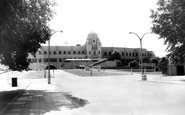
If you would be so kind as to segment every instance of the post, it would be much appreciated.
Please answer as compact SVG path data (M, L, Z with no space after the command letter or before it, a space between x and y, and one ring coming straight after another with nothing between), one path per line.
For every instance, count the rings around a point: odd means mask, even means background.
M92 77L92 67L90 67L90 72Z
M44 78L46 78L46 68L44 66Z
M48 84L51 84L51 80L50 71L50 39L49 37L48 44Z
M48 41L48 84L51 84L51 80L50 71L50 42L51 36L55 34L57 32L64 32L61 30L57 31L56 31L51 34Z
M170 56L168 60L169 60L168 64L169 63L168 69L170 78L171 80L171 72L170 65L171 61L170 63Z
M129 32L129 34L134 34L139 38L140 42L140 53L141 67L141 76L142 80L147 80L147 78L145 74L143 74L143 63L142 54L143 56L142 51L142 40L145 35L149 33L149 32L146 33L141 37L135 33L133 32Z
M45 54L42 55L44 55L43 64L44 74L44 78L46 78L46 71L45 58Z
M143 78L143 61L142 54L143 56L142 51L142 39L140 39L140 54L141 66L141 75Z

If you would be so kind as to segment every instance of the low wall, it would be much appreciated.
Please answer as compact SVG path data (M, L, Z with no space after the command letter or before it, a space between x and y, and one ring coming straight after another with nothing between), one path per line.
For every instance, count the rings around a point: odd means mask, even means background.
M59 69L68 69L79 68L80 66L81 65L88 66L92 64L94 62L68 62L64 63L63 67L61 67L61 64L63 63L52 63L51 61L50 65L52 65ZM116 68L117 66L116 61L107 61L105 62L101 64L100 63L101 68ZM47 65L45 65L42 63L30 63L29 68L29 69L40 70L44 68L46 66L47 66L48 63L44 63Z
M99 65L103 68L112 68L117 67L116 61L107 61L101 64Z

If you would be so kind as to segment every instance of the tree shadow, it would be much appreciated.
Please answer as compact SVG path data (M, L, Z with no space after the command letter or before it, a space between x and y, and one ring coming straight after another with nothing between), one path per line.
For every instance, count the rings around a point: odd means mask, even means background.
M18 90L14 91L0 92L0 114L16 114L25 115L32 114L37 115L44 114L51 111L61 111L59 110L63 107L70 109L69 110L85 106L88 102L87 100L72 96L69 92L49 92L41 90Z
M74 106L78 108L81 107L82 107L89 103L87 100L75 97L69 94L65 94L63 95L74 104L72 105L76 105Z

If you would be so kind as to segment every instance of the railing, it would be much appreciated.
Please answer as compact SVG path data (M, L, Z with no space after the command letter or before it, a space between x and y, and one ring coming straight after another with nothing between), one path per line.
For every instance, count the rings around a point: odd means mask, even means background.
M134 72L141 72L141 70L139 69L119 69L123 71ZM155 69L144 69L144 72L155 72Z

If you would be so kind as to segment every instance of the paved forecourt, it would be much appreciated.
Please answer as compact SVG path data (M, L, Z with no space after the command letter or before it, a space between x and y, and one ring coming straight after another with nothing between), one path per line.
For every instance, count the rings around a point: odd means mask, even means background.
M78 110L78 104L73 102L69 94L69 92L64 92L58 91L56 90L56 86L51 84L47 84L47 79L42 78L42 77L38 79L27 76L26 80L18 75L18 86L16 87L12 87L10 81L8 80L10 80L7 76L3 78L2 76L1 80L0 91L0 114L11 115L24 115L31 114L35 115L48 114L68 114L74 112L75 112L75 114L79 115L83 114Z

